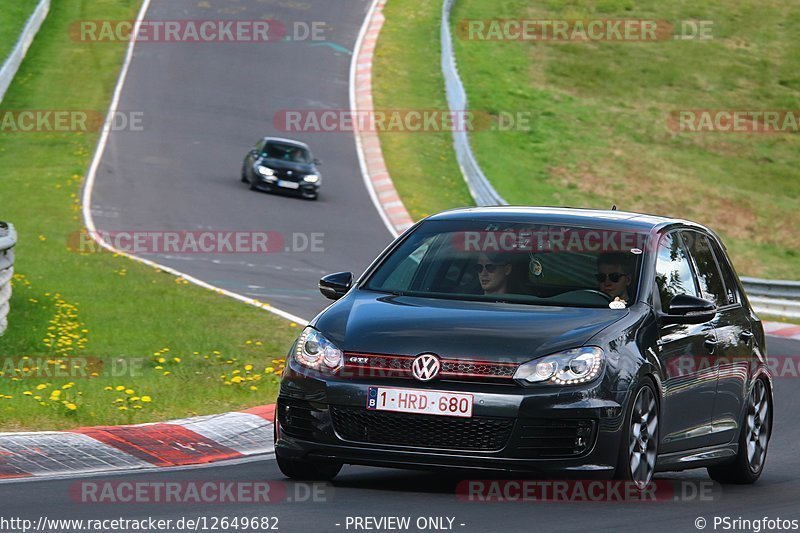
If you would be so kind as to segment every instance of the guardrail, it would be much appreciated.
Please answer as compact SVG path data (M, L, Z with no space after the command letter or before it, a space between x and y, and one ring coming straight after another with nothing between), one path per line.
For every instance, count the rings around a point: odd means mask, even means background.
M0 336L4 333L7 326L7 319L9 312L9 302L11 295L11 280L13 276L14 254L13 248L16 244L17 240L17 235L13 225L2 222L0 222Z
M0 102L2 102L4 96L23 60L26 55L27 51L45 19L49 11L50 5L50 0L40 0L37 6L29 18L14 47L7 59L2 64L0 68Z
M498 205L508 205L494 188L478 164L470 145L468 131L453 131L453 140L456 157L463 176L471 194L477 205L481 206ZM449 109L452 113L461 113L468 110L468 104L466 91L458 73L450 27L450 12L456 0L444 0L443 5L441 30L442 66Z
M800 318L800 281L778 280L769 280L746 277L740 278L751 303L757 312L792 318Z

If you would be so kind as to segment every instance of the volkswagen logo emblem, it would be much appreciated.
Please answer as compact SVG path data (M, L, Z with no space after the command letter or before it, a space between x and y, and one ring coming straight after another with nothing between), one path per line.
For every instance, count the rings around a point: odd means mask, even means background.
M415 378L421 381L429 381L437 377L441 369L441 365L438 357L433 354L422 354L415 358L412 364L412 372Z

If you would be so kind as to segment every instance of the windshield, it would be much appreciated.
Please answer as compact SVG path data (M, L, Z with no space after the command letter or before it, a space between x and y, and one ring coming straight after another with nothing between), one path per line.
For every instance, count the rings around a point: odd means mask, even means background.
M264 147L262 155L270 159L274 159L296 163L307 164L311 163L311 157L309 151L301 147L294 145L275 142L268 142Z
M430 221L423 224L392 253L368 279L364 289L402 295L557 306L622 308L635 301L642 256L646 246L646 234L622 232L595 227L572 227L501 222Z

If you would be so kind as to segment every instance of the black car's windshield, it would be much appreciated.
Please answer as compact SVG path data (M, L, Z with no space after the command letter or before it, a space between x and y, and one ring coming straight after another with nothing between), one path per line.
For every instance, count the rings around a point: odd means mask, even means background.
M370 277L365 285L365 289L403 295L470 300L482 300L540 305L623 308L635 300L643 251L646 247L646 235L597 227L571 227L523 223L495 222L431 221L423 224L390 255Z
M312 160L309 151L304 148L295 145L276 142L267 142L263 150L262 155L267 158L303 164L309 164Z

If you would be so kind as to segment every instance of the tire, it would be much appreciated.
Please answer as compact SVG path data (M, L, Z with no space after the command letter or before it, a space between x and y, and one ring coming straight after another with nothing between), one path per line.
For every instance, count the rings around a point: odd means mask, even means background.
M339 473L343 465L342 464L328 461L299 461L284 459L277 455L276 460L280 471L287 477L294 480L315 481L330 481Z
M615 473L615 479L633 482L639 490L644 490L650 482L655 472L656 461L658 454L660 413L657 395L653 384L648 378L638 384L632 395L632 400L626 408L624 425L623 438L620 444L619 456Z
M256 182L248 180L249 185L249 189L252 191L257 191L258 189Z
M750 484L755 483L763 472L771 430L771 416L772 404L767 385L764 380L759 379L755 383L747 398L747 405L740 429L738 454L732 463L708 467L708 474L715 481L726 484Z
M243 167L241 174L241 182L244 183L248 183L248 179L247 178L245 169Z

